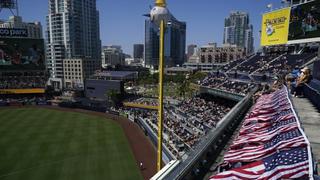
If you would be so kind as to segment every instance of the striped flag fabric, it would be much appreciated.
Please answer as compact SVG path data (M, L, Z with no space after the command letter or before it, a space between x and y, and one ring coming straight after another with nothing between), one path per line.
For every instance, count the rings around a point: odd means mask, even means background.
M304 179L309 179L313 173L311 152L309 142L301 128L300 124L289 99L286 87L267 95L261 96L251 110L245 117L238 135L234 140L225 154L223 163L228 165L226 171L218 173L210 178L211 180L220 179Z
M286 149L296 147L302 147L307 145L304 138L298 129L294 129L294 130L276 135L271 141L265 142L252 142L253 144L248 143L243 147L239 147L236 149L231 149L225 154L224 159L225 161L230 162L248 162L257 160L262 158L278 150Z
M297 179L295 178L304 179L308 179L309 171L309 164L308 151L306 147L300 147L278 152L259 161L254 162L244 166L227 171L221 173L217 175L211 177L210 180L219 180L250 179L265 180L288 179Z
M235 141L234 140L233 146L236 146L241 144L257 142L265 142L270 140L280 132L286 132L294 130L292 129L296 129L299 127L295 124L290 124L286 126L282 126L276 129L269 132L264 131L259 133L259 131L257 134L257 132L245 135Z

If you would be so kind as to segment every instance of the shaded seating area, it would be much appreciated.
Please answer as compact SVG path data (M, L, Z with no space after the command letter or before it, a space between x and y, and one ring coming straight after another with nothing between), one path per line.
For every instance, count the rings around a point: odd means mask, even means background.
M309 99L316 108L320 111L320 80L314 79L309 82L311 83L306 84L303 89L303 93L305 97Z

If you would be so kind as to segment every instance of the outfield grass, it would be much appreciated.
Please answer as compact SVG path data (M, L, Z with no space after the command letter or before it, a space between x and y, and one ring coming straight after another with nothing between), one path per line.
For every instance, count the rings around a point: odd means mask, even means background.
M127 140L120 126L114 122L106 120L102 118L79 113L56 111L57 110L24 108L22 109L0 109L0 179L12 180L100 180L142 179L142 178Z

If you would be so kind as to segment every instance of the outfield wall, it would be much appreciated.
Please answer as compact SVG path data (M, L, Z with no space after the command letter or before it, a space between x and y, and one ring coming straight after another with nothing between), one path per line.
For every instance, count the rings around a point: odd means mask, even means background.
M135 119L136 123L143 129L145 133L150 139L155 146L156 148L158 141L157 136L153 131L151 127L141 118L140 117ZM163 144L163 160L165 164L169 163L170 161L175 160L175 158L174 156L169 150L166 146L167 145Z

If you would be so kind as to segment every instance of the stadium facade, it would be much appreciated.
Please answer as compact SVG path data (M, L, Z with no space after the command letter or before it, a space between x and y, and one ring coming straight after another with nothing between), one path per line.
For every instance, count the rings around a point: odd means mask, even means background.
M229 17L225 18L224 31L224 36L223 43L226 44L237 45L238 47L242 47L246 49L246 54L250 54L254 52L254 44L253 31L253 27L250 23L249 18L249 14L245 12L235 11L236 12L231 12Z
M238 47L235 45L233 45L227 44L221 47L217 47L216 45L209 45L211 44L204 46L200 47L200 63L210 63L217 64L226 63L234 60L243 58L244 57L246 53L244 48Z
M181 66L185 61L186 37L186 23L179 21L170 13L169 23L170 22L167 26L165 37L165 66L170 67L179 65ZM158 26L153 23L150 19L146 19L145 22L145 66L152 69L157 69L159 60L159 30Z
M101 44L99 26L99 13L96 7L96 0L57 0L55 1L49 0L49 12L47 16L47 29L46 33L47 45L47 65L50 72L51 81L55 88L62 88L64 76L63 67L63 59L76 59L83 58L84 61L88 59L95 61L94 65L90 67L94 70L101 68Z

